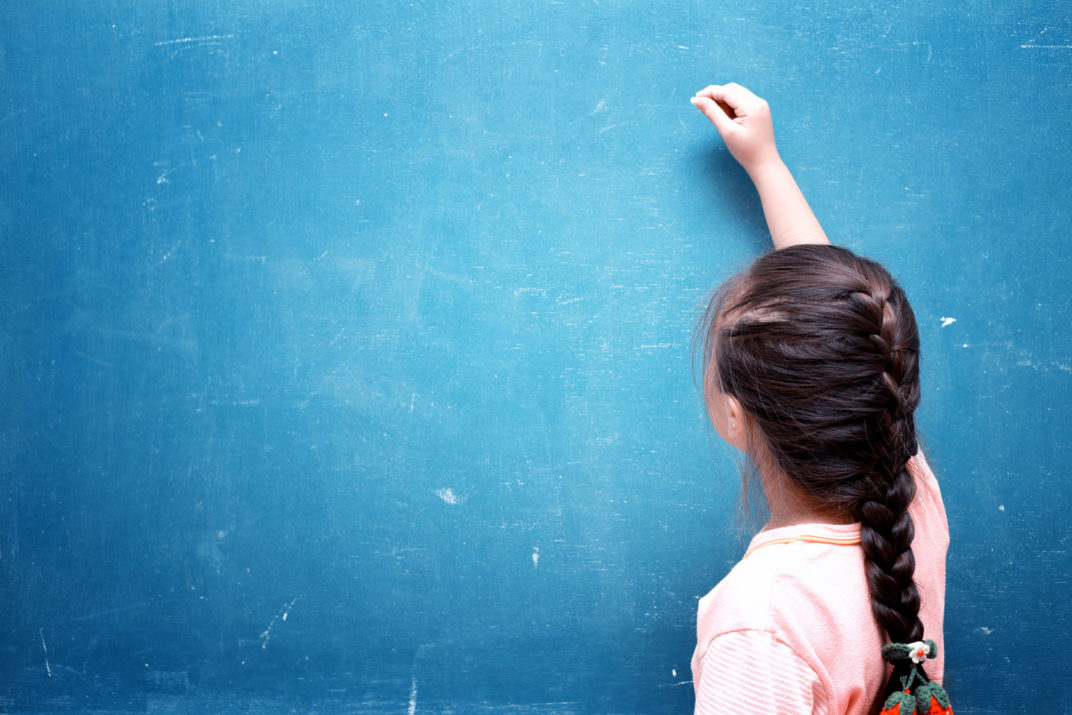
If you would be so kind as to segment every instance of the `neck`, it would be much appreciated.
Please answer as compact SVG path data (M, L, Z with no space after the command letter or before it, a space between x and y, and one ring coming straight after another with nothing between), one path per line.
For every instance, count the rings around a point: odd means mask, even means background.
M822 503L807 494L784 475L765 473L761 469L760 478L768 508L769 518L763 530L812 523L842 524L852 523L852 519Z

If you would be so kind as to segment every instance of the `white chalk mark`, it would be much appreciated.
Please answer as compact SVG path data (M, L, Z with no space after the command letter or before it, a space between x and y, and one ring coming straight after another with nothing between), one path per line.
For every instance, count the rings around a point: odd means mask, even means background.
M234 34L229 34L225 35L215 35L195 37L187 37L164 41L154 43L154 46L165 46L174 45L217 41L227 39L232 39L237 36Z
M16 111L0 120L0 125L2 125L14 117L25 113L27 109L23 108Z
M1024 45L1020 45L1021 49L1072 49L1072 44L1060 45L1036 45L1026 44Z
M978 631L984 635L989 635L993 633L993 629L988 627L982 626L977 629Z
M180 240L167 251L156 265L158 266L161 265L167 261L181 245L182 241Z
M452 505L457 505L459 502L459 497L455 494L451 488L437 489L434 493L446 503Z
M296 602L297 597L283 607L276 615L265 630L260 635L262 642L262 651L266 648L271 636L271 632L277 621L281 620L285 622L290 610Z
M947 327L952 324L956 322L956 318L950 317L944 317L944 316L940 318L942 322L941 327Z
M411 396L411 403L409 409L411 413L414 411L415 405L415 397L416 395L414 391Z
M415 715L416 711L417 695L417 685L415 676L411 676L411 685L410 696L408 706L408 715Z
M534 568L538 568L539 556L539 548L535 546L531 557L534 567Z
M1005 510L1005 507L1002 503L998 506L998 510L1002 512L1006 511Z
M110 368L115 368L115 365L76 350L71 350L71 353L99 365ZM1066 366L1066 371L1068 371Z
M672 668L672 677L677 677L677 672L675 667L673 670Z
M45 660L46 670L48 677L52 678L52 675L48 658L47 648L43 634L43 627L39 628L39 632L45 656Z

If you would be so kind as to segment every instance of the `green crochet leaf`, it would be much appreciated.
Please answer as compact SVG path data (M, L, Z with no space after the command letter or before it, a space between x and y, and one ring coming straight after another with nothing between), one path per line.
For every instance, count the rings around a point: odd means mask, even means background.
M889 710L900 704L899 711L899 715L910 715L915 711L916 705L916 698L912 695L902 691L898 691L891 694L885 702L884 709Z
M944 709L950 707L950 699L943 687L935 683L931 683L930 694Z
M917 699L917 708L920 713L927 713L930 709L931 699L935 701L943 708L948 708L950 704L949 698L945 690L937 683L929 682L922 685L916 689L914 694Z

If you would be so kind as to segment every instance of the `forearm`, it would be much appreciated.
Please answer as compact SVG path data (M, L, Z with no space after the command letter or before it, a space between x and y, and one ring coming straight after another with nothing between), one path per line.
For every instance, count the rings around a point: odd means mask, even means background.
M766 162L750 170L749 174L759 194L775 250L798 244L829 244L830 242L790 172L783 162L779 160Z

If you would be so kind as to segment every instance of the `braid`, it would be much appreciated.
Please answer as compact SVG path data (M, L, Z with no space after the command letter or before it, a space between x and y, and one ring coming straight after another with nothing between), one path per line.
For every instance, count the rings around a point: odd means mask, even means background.
M865 555L865 568L874 616L892 642L906 643L923 640L923 625L919 617L920 596L914 580L915 561L912 550L913 524L908 510L915 493L915 483L906 464L917 451L913 413L919 399L918 364L918 335L913 324L908 332L900 330L895 303L903 302L903 291L882 280L878 285L872 284L871 293L855 292L851 298L872 319L877 330L867 337L878 356L885 359L884 368L875 381L876 390L881 394L885 408L876 415L877 439L871 440L874 469L872 493L862 497L855 506L855 516L861 523L861 542ZM887 686L887 693L900 689L903 666L894 671Z

